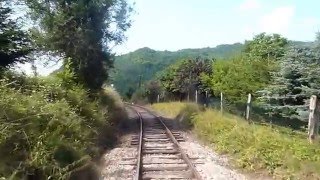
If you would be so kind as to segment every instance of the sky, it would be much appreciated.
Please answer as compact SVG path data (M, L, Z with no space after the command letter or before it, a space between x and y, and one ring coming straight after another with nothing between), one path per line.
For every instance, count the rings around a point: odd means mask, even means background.
M131 28L126 32L127 40L121 45L114 48L113 51L118 55L134 51L140 48L147 47L157 50L165 50L174 51L186 48L193 48L214 47L220 44L230 44L252 39L257 34L262 32L273 33L278 33L291 40L309 41L313 41L315 37L315 33L320 30L320 0L310 0L306 1L298 0L129 0L130 3L135 3L133 6L135 12L131 15L132 24ZM43 67L39 64L38 70L43 76L60 67L58 66ZM31 74L30 64L26 64L19 68Z
M320 5L320 0L310 0L306 1L298 0L131 0L136 2L134 6L135 12L131 18L133 22L131 27L127 32L127 41L113 50L118 54L127 53L143 47L148 47L157 50L166 50L173 51L186 48L192 48L213 47L220 44L227 44L239 42L253 38L253 36L262 32L273 33L278 33L291 40L310 41L314 40L316 32L320 31L320 12L318 8Z

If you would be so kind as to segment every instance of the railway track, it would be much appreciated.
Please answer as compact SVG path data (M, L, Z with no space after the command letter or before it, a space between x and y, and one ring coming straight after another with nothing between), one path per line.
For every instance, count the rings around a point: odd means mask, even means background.
M162 118L157 116L145 108L135 105L127 104L127 106L136 112L139 118L139 122L140 130L139 134L133 139L132 143L138 146L137 162L136 167L136 172L134 180L149 179L201 179L200 175L199 175L191 161L181 148L178 141L182 139L179 132L171 132L164 122L163 122Z

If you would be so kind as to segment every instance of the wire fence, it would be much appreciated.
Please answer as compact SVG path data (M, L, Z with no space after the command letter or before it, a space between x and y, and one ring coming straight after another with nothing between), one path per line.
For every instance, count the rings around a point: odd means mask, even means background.
M206 101L209 103L203 105L214 109L233 114L248 120L248 121L253 122L265 123L283 126L293 128L293 129L304 130L308 127L308 116L306 116L302 119L297 117L285 117L279 113L276 112L267 108L265 104L263 104L257 99L251 98L250 102L246 101L230 102L225 98L218 97L211 97ZM308 108L308 104L302 107L304 107L309 116ZM201 102L197 103L202 104Z
M249 93L247 97L239 98L243 101L229 101L225 98L223 93L220 94L220 96L208 96L208 93L198 93L196 90L195 93L189 94L187 100L190 102L194 102L203 106L221 111L221 113L230 113L244 118L250 123L259 123L265 125L274 125L279 126L288 127L294 130L300 130L304 131L308 130L308 135L310 142L314 141L315 137L317 137L319 133L320 117L320 100L317 100L317 96L311 96L310 100L306 100L306 104L302 105L294 106L281 106L280 111L275 109L269 108L267 103L263 103L258 99L253 98ZM285 116L281 111L292 108L293 107L300 110L295 112L295 115ZM161 99L159 95L158 94L157 102L166 101L169 99ZM180 102L186 99L180 96Z

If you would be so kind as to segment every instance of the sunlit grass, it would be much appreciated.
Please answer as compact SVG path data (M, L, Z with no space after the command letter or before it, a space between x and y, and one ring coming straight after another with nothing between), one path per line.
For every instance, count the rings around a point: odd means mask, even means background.
M320 179L320 148L319 144L310 145L307 140L307 134L303 132L292 131L291 129L287 128L268 125L250 124L243 119L230 114L222 114L218 111L212 109L190 112L190 107L188 112L191 116L185 116L186 120L192 124L194 132L203 140L212 144L214 148L217 152L230 154L236 166L252 171L265 170L276 178L311 179ZM153 108L172 117L179 117L186 112L185 108L191 104L176 103L163 103L153 105Z
M160 103L154 104L153 103L152 108L156 109L159 113L163 114L167 117L170 118L174 118L179 114L181 110L185 108L187 105L186 103L176 102L172 102L170 103Z

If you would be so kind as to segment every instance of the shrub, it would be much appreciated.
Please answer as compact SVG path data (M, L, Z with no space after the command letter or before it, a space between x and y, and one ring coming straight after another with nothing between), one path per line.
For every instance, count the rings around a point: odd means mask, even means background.
M89 97L87 90L75 84L66 86L62 79L56 77L36 78L27 77L9 72L6 72L0 82L0 177L16 179L30 178L41 179L46 179L50 177L53 179L65 179L73 172L80 167L85 166L94 158L98 158L106 147L111 145L115 140L110 121L115 116L112 108L120 107L121 101L115 94L104 94L102 98L98 94L95 98Z
M120 120L125 120L129 117L127 117L127 113L125 111L125 107L123 102L120 96L113 88L107 87L101 91L99 95L100 99L100 103L102 107L105 107L107 112L113 112L109 114L109 116L110 122L116 125L119 124L124 123Z

